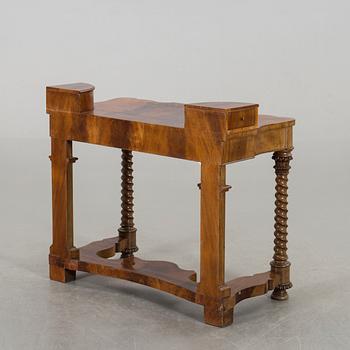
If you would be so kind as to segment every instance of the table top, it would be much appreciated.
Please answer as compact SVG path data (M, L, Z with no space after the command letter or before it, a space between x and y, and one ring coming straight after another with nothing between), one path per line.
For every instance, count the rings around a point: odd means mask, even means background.
M105 117L151 124L162 125L171 127L184 128L185 120L184 108L186 104L170 102L159 102L148 100L125 97L123 98L117 98L95 103L93 114L100 117ZM200 102L198 103L190 103L186 105L195 106L202 109L242 110L254 106L258 104L237 102ZM276 117L265 115L259 115L258 125L260 126L277 123L286 122L295 122L290 118Z
M238 102L202 102L185 104L168 102L161 102L125 97L95 103L93 93L94 89L93 85L82 83L47 87L46 104L46 109L50 116L50 137L55 138L83 142L191 160L205 162L225 164L254 157L258 154L292 148L293 144L292 129L295 122L292 118L278 117L258 114L258 104Z

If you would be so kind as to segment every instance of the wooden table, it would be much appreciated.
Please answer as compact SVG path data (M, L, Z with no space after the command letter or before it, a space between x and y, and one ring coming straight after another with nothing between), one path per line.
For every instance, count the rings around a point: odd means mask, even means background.
M129 98L118 98L94 104L93 94L94 86L83 83L47 87L47 112L50 116L52 177L53 242L50 248L49 262L50 266L50 279L66 283L75 279L76 270L124 279L155 288L204 306L204 319L207 324L223 327L232 323L234 306L243 299L262 295L273 289L271 297L277 300L288 299L287 289L292 286L289 276L290 265L287 254L287 183L291 160L293 119L258 115L258 104L227 102L195 103L191 104L165 103ZM196 278L196 272L182 269L172 262L143 260L135 256L138 250L133 215L133 184L132 150L201 162L200 206L200 282ZM225 282L224 260L225 252L225 194L231 188L225 183L226 164L251 158L265 152L272 152L275 163L276 184L274 256L269 271ZM118 235L77 249L73 242L73 213L72 164L77 160L72 155L72 140L122 149L121 222ZM119 258L108 259L119 253Z

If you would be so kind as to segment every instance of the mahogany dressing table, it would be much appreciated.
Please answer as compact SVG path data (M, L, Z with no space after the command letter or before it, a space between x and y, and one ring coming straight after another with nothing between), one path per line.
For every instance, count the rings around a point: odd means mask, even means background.
M50 279L66 283L75 279L76 271L81 271L124 279L152 287L204 306L204 321L211 325L223 327L232 323L234 306L243 299L262 295L272 290L272 299L286 300L288 295L286 290L292 286L289 275L290 265L287 254L287 199L289 164L293 147L292 138L293 119L258 115L258 104L225 102L195 103L191 104L165 103L129 98L119 98L94 104L93 86L85 83L72 84L47 87L47 112L50 117L52 180L53 239L49 254ZM172 262L143 260L139 258L133 214L133 172L132 151L142 152L201 162L200 203L200 282L196 277L196 272L182 269ZM224 272L225 241L225 196L230 187L226 184L225 175L227 164L252 158L265 152L273 152L276 178L275 209L274 254L268 271L227 281ZM76 249L73 242L73 213L72 164L78 159L72 156L72 141L76 141L119 148L122 154L121 173L121 222L118 233L109 238Z

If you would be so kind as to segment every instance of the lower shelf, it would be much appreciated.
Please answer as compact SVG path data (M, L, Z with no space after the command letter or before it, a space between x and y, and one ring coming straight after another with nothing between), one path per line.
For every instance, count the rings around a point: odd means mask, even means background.
M80 258L78 264L78 270L127 280L152 287L175 295L194 302L197 287L195 271L185 270L181 269L174 263L163 261L148 261L135 257L131 257L120 259L109 259L115 255L115 248L118 238L112 238L92 243L80 249Z
M99 241L93 242L79 249L79 259L73 259L63 260L58 257L50 256L50 264L55 265L73 271L81 271L123 279L148 286L174 295L195 303L200 304L204 303L204 296L197 291L196 272L192 270L185 270L178 267L175 263L162 261L143 260L137 257L117 258L112 258L117 254L116 249L119 240L117 236ZM262 295L273 289L278 284L275 276L270 271L250 276L240 277L225 283L225 286L229 287L231 291L228 296L227 305L232 307L240 301L252 297Z

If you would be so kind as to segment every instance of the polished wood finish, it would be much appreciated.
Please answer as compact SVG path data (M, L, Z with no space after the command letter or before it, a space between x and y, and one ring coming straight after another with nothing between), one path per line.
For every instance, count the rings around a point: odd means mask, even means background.
M222 327L232 324L234 306L242 300L267 293L273 289L272 298L279 300L287 299L286 289L291 287L289 279L289 263L287 259L287 178L291 156L293 119L258 115L258 104L227 102L205 102L189 104L165 103L129 98L119 98L94 104L93 85L79 83L66 85L47 87L47 112L50 116L50 133L52 144L51 158L52 162L53 243L50 249L50 278L62 282L74 280L76 271L84 271L128 280L155 288L204 306L204 319L207 324ZM162 261L145 261L133 255L137 250L134 220L132 150L201 162L200 205L200 281L196 281L196 272L183 270L173 263ZM266 152L274 152L276 180L275 252L270 271L227 281L225 277L225 196L230 187L226 182L226 166L230 163L251 158ZM73 234L72 163L77 159L72 156L72 141L79 141L122 149L121 220L118 236L89 244L78 249L73 246Z

